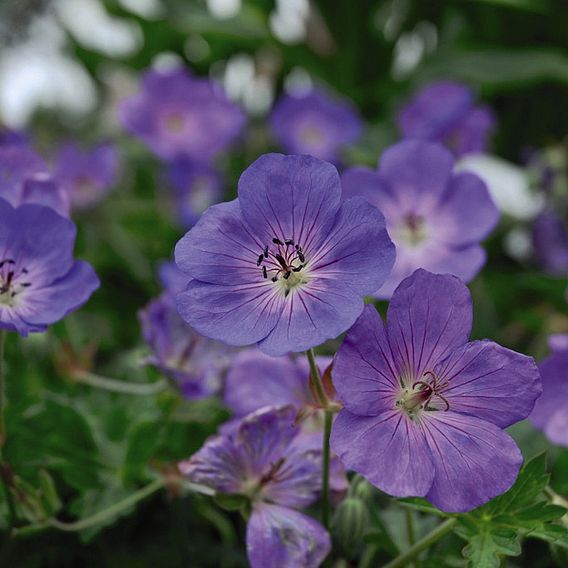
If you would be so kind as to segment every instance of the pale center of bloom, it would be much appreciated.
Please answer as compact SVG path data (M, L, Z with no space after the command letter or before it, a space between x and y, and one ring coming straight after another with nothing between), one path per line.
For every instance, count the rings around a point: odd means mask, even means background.
M286 472L284 467L287 459L283 457L272 463L266 468L266 471L259 475L248 477L242 480L241 487L241 493L253 500L258 498L262 498L262 491L268 483L282 481Z
M73 183L73 187L76 193L82 195L88 195L96 189L96 185L94 181L90 176L84 175L80 175L75 179Z
M411 384L403 385L395 404L396 408L403 410L409 418L414 419L423 411L445 410L446 411L450 409L450 405L446 398L442 395L443 390L448 386L448 381L440 382L435 374L430 371L423 373L423 380L418 380Z
M164 119L164 126L167 131L173 134L177 134L183 131L185 127L186 123L184 115L180 112L173 112L166 115Z
M301 128L299 135L301 140L306 146L313 147L318 147L322 144L324 140L324 136L321 130L315 126L311 125L306 125Z
M31 285L31 282L28 282L26 276L29 271L25 268L18 269L16 262L12 259L5 259L0 262L0 305L4 305L12 308L16 303L16 299L19 294Z
M426 223L424 217L411 213L409 213L401 218L394 232L397 241L411 247L418 247L428 236L428 232Z
M308 263L306 259L305 252L300 243L295 243L293 239L281 239L274 237L270 245L266 245L257 258L256 263L260 269L264 279L269 279L277 286L279 291L287 297L290 293L309 281L309 271L307 267Z

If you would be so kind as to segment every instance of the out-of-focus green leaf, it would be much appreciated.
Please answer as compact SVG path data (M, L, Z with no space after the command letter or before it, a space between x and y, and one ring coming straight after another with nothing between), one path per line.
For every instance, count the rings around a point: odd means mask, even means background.
M544 81L555 81L568 84L568 55L560 51L547 49L513 50L482 49L473 51L451 51L441 50L428 60L419 69L416 76L420 81L427 81L442 77L450 77L462 80L475 85L497 89Z
M462 0L463 2L472 3L483 3L492 5L505 7L539 13L547 13L550 9L550 4L548 0Z

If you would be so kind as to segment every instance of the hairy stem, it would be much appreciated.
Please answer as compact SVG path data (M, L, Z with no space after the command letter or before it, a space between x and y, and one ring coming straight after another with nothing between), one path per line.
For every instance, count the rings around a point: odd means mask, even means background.
M75 381L104 390L120 393L144 396L156 394L164 390L168 387L168 382L164 379L151 383L136 383L107 378L93 373L81 371L73 375Z
M6 330L1 328L0 333L0 449L4 446L6 439L5 411L7 399L6 396L5 373L5 350Z
M409 544L412 548L416 541L416 537L414 525L414 520L413 513L410 509L405 509L404 514L405 512L405 518L407 534ZM415 568L418 568L419 563L416 559L411 565Z
M384 568L401 568L408 565L412 561L423 551L427 549L451 531L457 522L456 518L450 518L439 525L432 531L414 544L404 553L400 555L388 564L386 564Z

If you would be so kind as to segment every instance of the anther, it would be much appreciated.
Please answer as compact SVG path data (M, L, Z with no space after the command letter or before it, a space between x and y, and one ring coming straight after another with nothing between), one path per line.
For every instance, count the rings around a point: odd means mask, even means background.
M266 266L263 266L262 268L263 274L263 276L266 280L267 276L267 271Z
M268 258L268 245L266 245L264 249L263 254L264 258Z
M14 265L15 263L16 262L12 259L5 259L0 262L0 268L7 264L11 264Z
M295 272L300 272L304 266L305 265L300 265L300 266L292 268L292 271Z
M278 255L275 255L276 260L277 260L284 270L288 270L288 267L285 260L281 255L277 254Z
M275 276L271 278L272 283L273 282L277 282L278 278L279 277Z
M262 254L260 254L257 260L257 266L261 266L260 265L262 262L264 258L264 255Z
M291 273L292 272L288 271L284 274L283 278L286 280L290 277Z
M272 241L275 244L280 245L284 245L284 244L281 240L277 238L273 238Z
M290 245L290 246L294 245L294 244L293 240L289 239L285 241L285 245Z
M297 253L299 260L303 263L305 263L305 258L303 254L299 249Z

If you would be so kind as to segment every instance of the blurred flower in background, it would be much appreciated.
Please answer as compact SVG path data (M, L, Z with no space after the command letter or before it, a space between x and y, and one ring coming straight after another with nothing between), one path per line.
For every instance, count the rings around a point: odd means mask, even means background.
M53 209L63 216L69 216L70 208L70 198L64 187L55 180L48 171L47 166L42 157L25 144L19 143L15 145L0 146L0 197L5 199L15 207L25 203L31 203L44 205Z
M241 132L246 120L243 111L228 100L221 87L210 80L192 76L190 72L180 67L163 69L150 69L143 75L140 93L123 101L119 109L119 117L125 129L142 140L160 159L173 160L181 156L186 156L198 161L207 162L234 141Z
M120 157L116 148L111 144L101 144L89 150L80 148L77 144L69 143L61 147L57 155L54 171L54 178L69 194L72 208L79 210L91 208L100 202L117 182L120 165Z
M168 181L173 193L173 202L176 215L184 227L188 228L197 222L202 213L211 206L223 200L225 189L220 173L209 164L182 155L168 165Z
M488 148L490 134L495 129L495 118L488 106L475 104L473 93L467 86L449 81L442 81L425 86L402 108L398 117L398 122L401 133L406 138L415 138L440 142L446 145L457 156L471 153L482 152Z
M347 145L355 142L361 134L362 128L362 122L356 109L350 102L332 97L320 89L311 89L305 92L293 92L283 95L276 105L272 113L271 120L272 129L279 143L287 153L296 154L309 154L321 159L335 163L340 161L341 150Z
M552 352L548 357L543 360L539 366L543 385L543 394L537 401L530 418L535 427L543 431L552 443L568 447L568 382L567 378L568 362L568 335L554 335L549 338L549 346Z
M397 255L394 267L386 282L375 295L380 298L389 298L402 280L419 268L425 268L433 272L455 274L467 283L476 275L486 261L486 254L478 243L492 231L499 219L499 212L492 200L483 181L472 173L453 173L454 161L452 155L440 144L416 140L406 140L389 148L382 154L377 172L364 168L352 168L345 171L342 177L343 197L361 196L381 210L385 216L388 231L396 246Z

